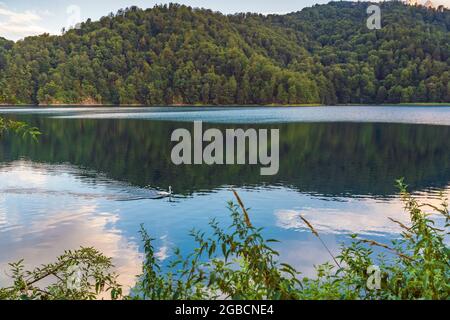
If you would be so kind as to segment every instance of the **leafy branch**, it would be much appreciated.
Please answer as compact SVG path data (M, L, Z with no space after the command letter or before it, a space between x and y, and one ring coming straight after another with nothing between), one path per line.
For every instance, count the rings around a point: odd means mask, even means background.
M75 251L66 251L62 256L58 257L56 262L37 267L30 271L25 271L24 268L23 260L10 264L14 286L0 289L0 299L29 300L90 300L97 299L101 293L109 292L112 299L118 299L122 294L121 286L116 281L117 276L113 273L107 271L113 267L110 258L106 257L93 248L82 248ZM45 287L41 284L44 280L48 283Z
M30 137L35 141L37 141L38 137L42 134L41 133L38 128L29 126L27 123L13 120L7 119L0 117L0 137L5 134L11 132L18 135L21 135L23 138Z

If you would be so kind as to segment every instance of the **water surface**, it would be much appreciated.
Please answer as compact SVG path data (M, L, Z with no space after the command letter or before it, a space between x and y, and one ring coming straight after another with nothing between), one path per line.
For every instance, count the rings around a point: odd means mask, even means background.
M281 240L277 247L284 261L290 262L310 276L313 272L313 265L330 260L327 253L302 225L297 216L301 213L314 224L332 250L337 251L342 241L347 241L349 233L357 233L384 242L397 237L400 230L387 220L389 216L407 222L394 185L395 178L404 177L418 197L436 199L440 190L450 194L450 107L357 107L303 108L123 108L8 108L0 108L0 115L30 122L44 133L39 143L6 136L0 142L0 271L0 281L4 281L8 262L24 258L30 266L48 262L67 249L74 249L80 246L94 246L113 258L124 283L131 286L135 275L139 273L142 249L138 233L139 226L142 222L156 240L158 258L169 261L174 247L189 251L194 245L188 234L193 227L205 230L212 217L225 224L229 221L226 203L233 198L229 187L236 188L251 211L253 224L264 227L266 236ZM205 128L280 128L280 173L272 177L260 177L259 166L174 166L170 160L171 147L170 134L177 128L193 129L192 120L204 120ZM154 199L154 190L166 190L171 185L176 193L174 200Z

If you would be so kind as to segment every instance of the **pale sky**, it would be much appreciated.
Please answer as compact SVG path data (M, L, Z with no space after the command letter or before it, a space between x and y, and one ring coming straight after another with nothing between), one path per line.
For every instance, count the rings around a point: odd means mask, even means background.
M170 1L158 0L55 0L0 0L0 36L12 40L18 40L27 36L45 33L60 34L62 28L72 26L78 22L83 21L89 18L95 20L119 9L135 5L142 8L149 8L157 4L173 2L185 4L194 7L201 7L211 9L225 13L248 12L256 12L265 14L272 13L285 13L297 11L317 3L326 3L330 0L212 0L174 0ZM437 4L443 4L450 8L450 0L433 0Z

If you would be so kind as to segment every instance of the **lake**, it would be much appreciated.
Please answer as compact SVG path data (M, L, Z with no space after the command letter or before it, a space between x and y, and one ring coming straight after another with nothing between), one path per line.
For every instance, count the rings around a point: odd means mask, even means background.
M3 137L0 141L0 286L6 282L7 263L24 258L27 266L34 266L51 261L66 250L91 245L114 259L121 282L130 287L140 270L142 246L138 232L141 222L156 241L157 255L161 261L170 261L175 246L187 253L196 246L188 234L193 228L208 231L208 222L215 217L223 226L230 221L226 203L234 198L229 188L236 188L250 211L251 219L256 226L264 227L264 235L282 241L275 245L283 261L293 264L308 276L314 275L314 265L331 260L327 252L298 219L301 213L317 228L332 251L337 252L341 243L348 241L350 234L357 233L384 243L399 236L400 229L387 218L408 221L394 184L397 178L404 177L417 197L436 202L440 191L450 195L450 107L382 107L246 108L24 108L0 107L0 116L26 121L44 132L38 143L16 137ZM239 165L227 166L174 166L169 155L174 144L170 141L171 133L178 128L193 129L193 120L203 120L205 128L271 128L280 130L280 170L276 176L260 176L260 166ZM167 190L171 185L175 194L174 199L154 199L151 190Z

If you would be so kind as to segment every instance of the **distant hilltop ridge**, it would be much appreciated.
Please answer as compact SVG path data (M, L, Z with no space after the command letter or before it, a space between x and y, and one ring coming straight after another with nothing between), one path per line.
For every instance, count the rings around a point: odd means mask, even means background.
M413 6L417 6L421 5L427 8L432 9L436 9L440 7L444 8L444 5L441 5L437 6L430 0L423 1L415 0L404 0L403 2L408 5Z
M161 5L149 9L127 8L94 21L89 20L59 36L41 35L14 42L0 38L0 103L9 104L63 105L67 104L162 105L265 105L423 103L450 103L450 10L428 9L423 6L409 6L399 1L377 2L382 12L382 28L378 30L367 29L367 9L370 2L333 1L325 5L318 5L285 15L236 14L226 15L206 9L198 9L177 4Z

